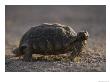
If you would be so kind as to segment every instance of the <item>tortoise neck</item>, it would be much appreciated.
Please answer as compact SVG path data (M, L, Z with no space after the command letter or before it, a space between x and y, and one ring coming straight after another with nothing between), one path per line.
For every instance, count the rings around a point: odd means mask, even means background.
M70 50L72 50L73 49L73 47L76 47L77 46L78 47L78 46L81 46L81 47L87 43L87 40L82 40L83 39L77 38L77 36L75 37L76 39L72 41L69 46L70 46ZM82 46L81 46L82 45Z
M76 42L78 41L79 42L87 41L81 37L76 37L75 43Z

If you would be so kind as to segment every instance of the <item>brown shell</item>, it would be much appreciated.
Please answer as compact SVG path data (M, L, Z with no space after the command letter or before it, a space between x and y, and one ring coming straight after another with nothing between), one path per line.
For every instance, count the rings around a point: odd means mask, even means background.
M30 46L33 50L33 52L38 53L55 53L63 51L61 52L63 52L67 50L71 42L76 38L73 38L77 35L74 30L71 27L64 25L54 23L56 24L51 24L45 23L40 25L39 25L35 27L33 27L23 35L22 39L21 39L19 47L21 47L25 45Z

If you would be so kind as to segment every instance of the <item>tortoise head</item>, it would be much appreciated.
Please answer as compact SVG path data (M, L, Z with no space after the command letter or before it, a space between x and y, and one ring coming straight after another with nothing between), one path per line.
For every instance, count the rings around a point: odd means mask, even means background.
M12 53L15 54L15 57L21 56L23 54L21 53L19 48L16 48L12 50Z
M89 36L88 32L86 31L82 32L80 32L77 34L77 38L80 40L87 40Z

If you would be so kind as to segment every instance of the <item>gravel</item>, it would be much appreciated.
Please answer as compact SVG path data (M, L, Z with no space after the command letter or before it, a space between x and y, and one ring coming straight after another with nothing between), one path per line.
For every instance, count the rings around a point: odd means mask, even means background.
M27 62L21 61L23 60L16 57L6 57L5 62L6 60L5 65L5 71L8 72L106 72L106 57L104 55L91 52L87 53L83 53L81 57L80 55L80 59L78 63L75 59L75 61L46 61L40 60L42 61L38 60L37 62L37 60L32 62Z

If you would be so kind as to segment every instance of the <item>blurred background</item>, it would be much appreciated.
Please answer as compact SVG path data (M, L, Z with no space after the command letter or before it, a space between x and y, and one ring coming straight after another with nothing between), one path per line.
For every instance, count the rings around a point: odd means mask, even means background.
M5 8L5 40L6 44L5 49L5 71L21 71L43 71L62 71L60 72L67 71L73 71L77 72L81 71L85 72L84 71L94 72L96 71L105 72L106 70L106 6L104 5L61 5L21 5L6 5ZM27 63L28 62L22 62L21 59L14 57L13 58L14 54L12 52L13 48L14 48L18 47L19 43L20 40L24 33L28 31L31 27L41 24L43 23L58 23L70 26L77 32L81 31L86 30L88 31L90 36L89 35L88 43L87 47L83 50L85 50L85 53L82 53L80 63L75 62L68 61L70 62L53 62L39 61Z
M6 48L9 47L13 47L18 46L20 38L21 38L24 33L32 27L43 23L60 23L65 25L69 25L70 26L77 32L81 31L86 30L88 31L90 35L89 40L89 45L91 48L95 46L98 47L102 47L105 51L106 39L106 6L104 5L61 5L63 6L57 5L24 5L6 5L5 8L5 22L6 44Z

